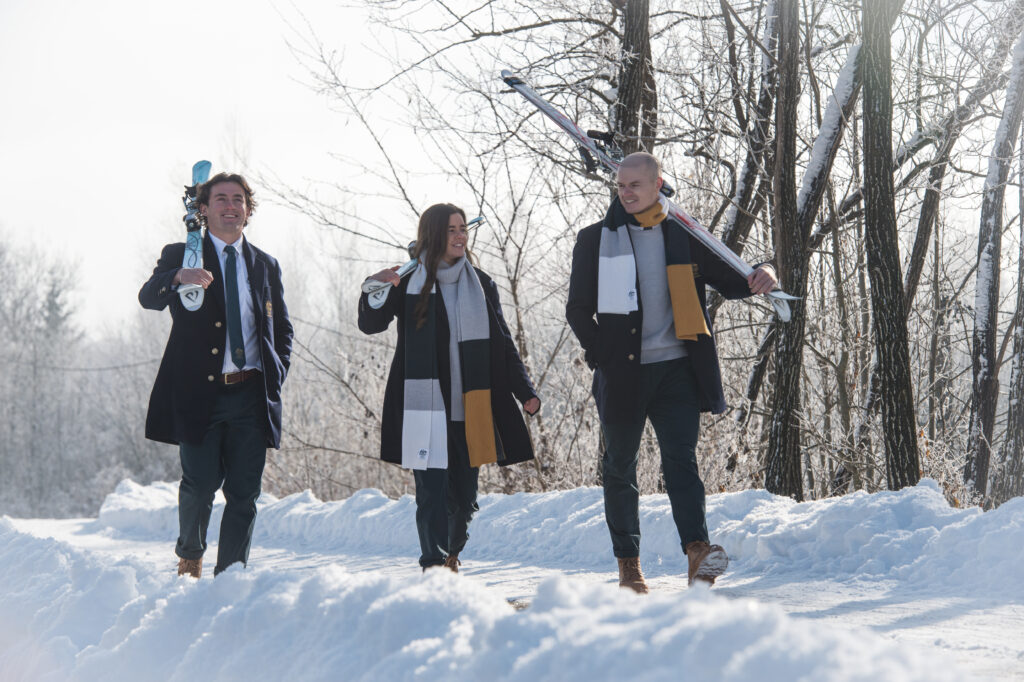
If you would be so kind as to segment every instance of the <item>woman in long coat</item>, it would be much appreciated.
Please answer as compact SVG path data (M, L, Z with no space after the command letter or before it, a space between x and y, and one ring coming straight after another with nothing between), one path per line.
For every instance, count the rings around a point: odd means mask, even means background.
M365 293L360 298L358 326L367 335L382 332L397 318L397 344L386 387L381 428L381 459L413 470L416 490L416 522L421 548L420 564L424 569L442 564L457 573L460 554L468 539L468 524L477 510L478 468L485 463L513 464L534 458L532 446L517 400L528 414L536 414L541 405L502 315L497 287L489 276L471 264L465 212L452 204L437 204L427 209L420 218L414 256L419 262L415 270L400 278L392 268L375 274L371 278L394 285L382 305L374 309Z

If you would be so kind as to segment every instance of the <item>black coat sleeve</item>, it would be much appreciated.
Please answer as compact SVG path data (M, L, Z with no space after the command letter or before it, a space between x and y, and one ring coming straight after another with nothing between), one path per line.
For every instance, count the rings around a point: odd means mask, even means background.
M690 240L691 256L697 265L703 279L726 299L738 299L752 296L747 280L702 243L691 237Z
M168 306L177 295L176 287L172 282L181 265L184 253L184 244L170 244L165 246L150 278L141 288L138 295L138 299L143 308L155 310L162 310Z
M535 389L513 339L503 315L497 285L488 277L484 275L485 279L481 277L485 293L495 313L500 330L505 339L504 345L506 358L507 376L509 387L516 399L523 403L537 396Z
M590 368L595 368L600 360L600 328L595 318L597 311L597 278L600 225L587 227L578 233L576 244L573 251L569 290L566 306L566 319L585 352L585 358Z

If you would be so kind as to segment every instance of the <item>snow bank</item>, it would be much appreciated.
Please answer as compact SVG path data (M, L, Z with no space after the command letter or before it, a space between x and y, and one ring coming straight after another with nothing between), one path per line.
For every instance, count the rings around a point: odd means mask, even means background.
M915 487L895 492L861 493L801 504L760 490L711 495L707 501L708 524L714 541L723 545L732 559L730 573L751 576L800 575L802 579L886 578L929 587L942 586L966 595L993 595L1024 602L1024 582L1017 579L1024 560L1024 498L1012 500L994 511L950 508L935 482L927 479ZM614 566L599 487L546 493L480 496L480 511L470 527L471 537L463 558L576 569L607 569ZM394 501L375 490L364 490L343 501L322 503L308 491L279 500L261 498L255 541L257 545L376 555L418 555L418 543L414 524L415 502L410 495ZM131 535L160 532L173 541L177 530L176 488L163 483L145 487L126 481L104 502L97 524ZM686 567L666 495L651 495L641 500L641 558L646 572L654 576L685 573ZM216 529L222 504L219 497L211 529Z
M709 497L709 526L743 570L752 574L797 573L813 578L895 579L933 588L947 587L961 594L997 594L1004 598L1024 602L1024 586L1018 578L1024 559L1024 498L1015 499L986 514L977 508L959 509L949 507L935 481L925 480L913 488L872 494L860 493L801 504L757 490Z
M7 569L0 593L0 679L7 680L309 680L418 680L422 679L565 680L790 680L954 680L962 677L917 652L866 631L845 632L822 623L791 618L777 608L746 600L727 600L700 588L682 594L651 595L643 598L607 585L588 585L562 577L543 582L530 608L516 613L502 598L470 577L437 569L405 581L368 572L353 573L332 565L306 573L230 569L213 581L149 575L131 560L108 566L64 544L19 533L8 521L0 521L0 555Z

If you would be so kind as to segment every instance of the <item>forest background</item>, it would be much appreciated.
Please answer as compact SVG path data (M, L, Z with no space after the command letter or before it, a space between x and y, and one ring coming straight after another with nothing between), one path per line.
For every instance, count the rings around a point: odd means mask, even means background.
M201 57L181 65L174 88L182 99L210 106L224 85L283 71L311 97L254 86L236 96L233 113L269 108L288 135L275 145L210 116L181 117L179 133L217 141L216 166L241 170L252 178L262 203L247 234L281 260L297 344L285 391L285 434L281 451L270 451L264 487L278 496L309 488L321 499L338 499L369 486L394 497L411 491L411 475L377 460L380 409L394 335L363 336L355 327L358 284L371 272L402 261L420 210L447 200L488 218L471 243L482 267L499 282L506 317L543 401L542 415L529 422L538 457L528 465L483 470L482 489L507 492L561 489L599 483L599 428L590 393L591 374L563 317L574 233L603 214L611 192L606 178L584 174L576 149L497 77L509 67L586 128L613 131L626 152L646 148L662 158L680 204L750 262L774 261L786 290L802 297L789 324L779 324L763 301L711 302L730 412L703 418L699 460L709 492L762 488L798 499L902 487L924 476L937 479L951 504L992 506L1023 492L1024 268L1020 131L1024 99L1024 0L698 1L685 4L644 0L444 3L421 0L370 0L351 7L224 9L184 16L210 48L234 18L276 27L277 44L246 37L251 53ZM131 182L133 157L111 161L87 178L56 167L31 175L5 170L0 254L0 513L18 516L92 515L119 480L176 480L177 449L143 439L146 404L170 320L132 303L163 243L181 239L176 197L195 157L160 158L155 141L170 130L136 130L139 162L159 167L160 213L140 209ZM71 239L48 225L76 223L89 213L105 221L73 256L51 247ZM641 492L661 490L656 441L648 431L641 450ZM311 134L318 142L316 161L300 174L276 155L300 152ZM92 201L55 211L70 185L85 186ZM17 204L38 196L29 208L38 221L26 237ZM4 125L3 148L18 149L19 126ZM96 286L90 268L104 262L108 286ZM132 73L117 73L122 96L133 93ZM88 135L103 129L71 111ZM132 251L126 256L104 243L112 238ZM51 135L61 136L62 123L46 119ZM120 17L124 31L142 18Z

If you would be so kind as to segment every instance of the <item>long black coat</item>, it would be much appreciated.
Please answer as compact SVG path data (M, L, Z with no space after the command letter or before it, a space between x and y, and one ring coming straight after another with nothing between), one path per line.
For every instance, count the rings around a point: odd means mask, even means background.
M138 297L143 308L158 310L170 307L172 327L150 398L146 424L146 438L171 444L200 442L208 426L209 416L218 387L216 382L222 372L225 347L225 312L223 278L215 247L209 236L203 238L203 266L213 274L213 283L207 288L202 306L196 311L186 311L172 285L173 278L182 265L185 243L166 244L150 279L141 288ZM247 264L258 336L266 403L264 430L268 447L279 448L282 416L281 388L289 367L293 332L284 301L280 266L275 259L244 240L242 254Z
M638 419L635 397L640 374L643 307L641 299L636 311L626 314L597 313L598 269L601 233L603 228L624 229L629 217L616 197L604 219L581 230L574 248L569 291L566 308L566 318L585 351L585 360L595 369L592 389L601 420L607 424ZM706 286L710 284L727 299L742 298L751 295L747 281L669 217L662 224L666 253L674 256L674 262L695 264L695 287L710 335L699 335L696 341L683 341L696 375L701 411L724 412L726 407L712 325L706 306ZM640 287L637 280L636 289L639 298Z
M537 396L503 317L497 287L491 278L476 268L486 299L489 322L490 340L491 401L494 423L497 431L498 465L506 465L534 459L533 449L517 399L521 404ZM383 306L376 310L369 306L366 293L359 298L358 328L368 335L385 331L393 319L397 319L397 343L387 382L381 419L381 459L400 465L402 458L402 438L405 366L405 294L411 275L407 275L390 292ZM435 308L437 337L436 345L440 386L444 401L446 413L450 415L451 388L450 384L449 327L445 305L439 299Z

